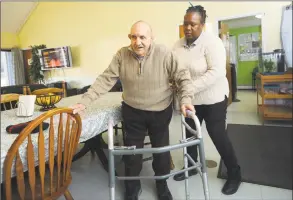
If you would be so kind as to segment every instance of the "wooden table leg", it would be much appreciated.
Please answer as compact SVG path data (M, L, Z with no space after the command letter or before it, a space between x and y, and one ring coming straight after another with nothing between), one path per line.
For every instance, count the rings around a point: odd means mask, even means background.
M84 143L84 144L83 148L77 153L73 156L73 160L72 160L73 162L79 159L89 152L90 150L91 152L92 147L92 143L91 139L87 141Z
M108 172L108 160L105 154L103 149L102 136L101 134L100 134L93 138L95 138L95 151L100 160L102 165L104 169Z
M90 151L93 153L94 152L95 152L99 159L104 169L108 172L108 159L106 155L105 154L104 149L108 149L108 144L105 143L102 137L102 134L108 131L105 131L101 133L90 139L86 141L84 147L78 153L74 155L73 160L73 162L79 159L84 156L84 155ZM117 176L117 173L116 174Z

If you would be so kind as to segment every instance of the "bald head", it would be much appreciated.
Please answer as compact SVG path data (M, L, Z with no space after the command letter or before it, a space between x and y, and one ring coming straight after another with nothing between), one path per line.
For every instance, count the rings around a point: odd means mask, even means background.
M141 20L139 21L138 21L132 25L130 32L130 34L134 34L133 33L138 31L138 30L142 32L144 32L148 34L152 37L152 31L151 26L146 22Z
M143 21L137 21L137 22L133 24L131 28L130 33L128 36L131 41L131 46L135 53L140 56L145 56L148 51L153 39L152 35L152 31L151 26L147 23Z

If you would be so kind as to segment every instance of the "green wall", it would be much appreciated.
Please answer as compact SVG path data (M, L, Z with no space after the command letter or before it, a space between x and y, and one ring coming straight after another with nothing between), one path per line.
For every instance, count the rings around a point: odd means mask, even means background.
M261 26L253 26L251 27L247 27L234 29L230 29L229 31L230 35L236 36L236 38L237 46L236 44L237 50L237 59L238 63L237 74L237 85L240 86L250 86L252 78L251 77L251 72L254 70L252 69L258 65L258 61L239 61L238 46L238 36L239 34L248 33L258 32L261 33Z

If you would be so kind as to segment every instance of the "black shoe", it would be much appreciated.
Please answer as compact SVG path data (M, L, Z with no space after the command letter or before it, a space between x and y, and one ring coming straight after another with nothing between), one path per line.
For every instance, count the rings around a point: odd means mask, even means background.
M238 189L241 183L241 173L239 165L238 167L233 169L227 172L228 176L227 180L222 189L222 193L226 195L231 195L237 192Z
M167 182L166 180L157 180L156 183L157 192L158 196L158 200L173 200L172 194L171 193L168 187Z
M174 180L176 181L180 181L185 180L185 172L178 174L173 177ZM198 173L196 169L193 169L188 171L188 175L189 177L197 174ZM184 169L183 167L182 169Z
M125 195L124 200L138 200L138 198L142 191L141 186L139 181L139 183L135 185L133 184L127 183L127 180L125 183Z

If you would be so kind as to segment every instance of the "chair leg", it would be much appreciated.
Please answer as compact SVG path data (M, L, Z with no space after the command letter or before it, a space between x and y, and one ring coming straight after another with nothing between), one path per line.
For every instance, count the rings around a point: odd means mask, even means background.
M65 199L68 200L74 200L71 194L68 189L67 189L64 194Z

